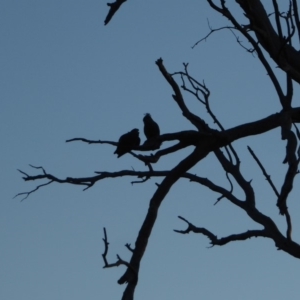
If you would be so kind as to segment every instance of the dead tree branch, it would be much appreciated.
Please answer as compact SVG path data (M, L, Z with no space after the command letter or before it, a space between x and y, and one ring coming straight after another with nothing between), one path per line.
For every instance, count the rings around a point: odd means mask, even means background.
M102 259L103 257L104 264L103 268L108 268L117 267L121 265L123 265L130 269L131 269L133 274L136 273L135 271L130 264L122 259L121 258L119 255L115 255L117 256L117 261L114 263L108 263L107 256L108 252L109 244L106 231L106 228L103 228L104 234L103 243L104 241L104 252L102 255Z
M293 15L295 20L296 28L297 26L298 38L299 43L300 41L300 26L299 13L298 9L297 0L292 0L293 6Z
M217 28L212 28L209 22L209 20L207 20L208 26L210 30L210 32L205 36L196 42L191 48L194 49L197 45L203 41L206 41L208 38L209 37L214 33L220 31L228 29L232 29L233 30L237 28L230 26L225 26Z
M135 249L133 253L130 261L130 265L138 272L140 265L141 260L144 254L151 232L156 220L159 207L172 186L180 177L183 174L197 163L204 157L208 154L207 149L199 149L197 146L194 151L177 165L165 178L159 186L150 201L148 211L135 243ZM128 269L120 279L119 279L118 283L121 284L128 282L128 284L124 292L122 300L129 299L133 299L133 295L137 282L133 278L132 270Z
M127 1L128 0L116 0L116 1L111 3L107 3L107 6L110 6L109 11L105 19L104 24L105 25L107 25L110 21L114 15L119 9L123 3Z
M226 237L220 238L219 238L211 232L205 228L197 227L188 221L184 218L180 216L177 217L182 220L188 224L188 226L186 230L174 230L175 232L183 234L189 234L190 232L199 233L200 233L206 236L210 241L211 247L216 246L222 246L234 241L241 241L252 238L253 237L262 237L271 238L266 231L267 230L249 230L245 232L237 234L230 235Z
M278 65L282 70L291 76L296 82L300 83L300 53L290 45L285 42L284 38L281 38L275 31L266 11L265 10L260 0L238 0L236 1L244 11L247 18L249 19L251 28L255 33L258 41L263 48L269 53L272 58ZM298 27L298 36L300 27L297 21L297 17L299 22L298 11L295 15L295 21ZM297 4L295 5L296 1L293 1L293 5L294 13L297 9ZM286 106L282 103L284 108ZM271 74L268 72L269 76Z
M184 117L186 117L200 132L204 132L208 133L212 132L212 131L206 123L200 118L196 115L189 111L189 110L185 104L184 99L180 91L180 89L175 80L173 79L171 74L167 72L166 68L164 67L162 58L161 58L156 61L156 63L160 71L164 77L170 85L174 91L173 98L180 108Z
M296 136L292 130L284 128L282 128L282 139L287 139L286 153L286 157L284 163L288 162L288 168L284 182L281 189L280 195L278 196L277 205L281 214L284 215L288 209L287 204L287 200L288 196L292 190L293 186L293 182L298 169L299 159L296 158L297 139Z
M274 184L271 179L271 177L266 171L262 164L258 158L255 154L253 150L249 146L247 147L250 153L259 166L263 174L273 190L276 196L279 197L279 193L276 188Z

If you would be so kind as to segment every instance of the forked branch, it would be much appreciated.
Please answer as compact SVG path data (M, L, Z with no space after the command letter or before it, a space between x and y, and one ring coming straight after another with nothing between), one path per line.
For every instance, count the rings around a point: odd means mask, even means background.
M118 267L118 266L123 265L127 267L128 268L132 269L133 274L136 273L134 269L130 266L130 264L122 259L121 259L119 255L117 255L117 261L113 263L108 263L107 257L109 246L109 244L107 236L106 228L105 227L103 228L104 234L104 239L103 237L104 247L104 251L102 255L102 256L104 263L104 264L103 268L107 268Z
M269 234L264 229L262 230L249 230L245 232L237 234L233 234L226 237L220 238L219 238L210 231L205 228L197 227L188 221L184 218L180 216L178 216L178 218L184 221L188 226L186 230L174 230L175 232L183 234L189 234L190 232L199 233L203 234L204 235L209 238L211 246L212 247L216 245L221 246L222 246L234 241L241 241L252 238L253 237L263 237L270 238Z

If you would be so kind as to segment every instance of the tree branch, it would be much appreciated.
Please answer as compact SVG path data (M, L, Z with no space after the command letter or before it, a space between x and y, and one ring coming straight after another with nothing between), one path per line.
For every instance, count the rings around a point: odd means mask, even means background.
M174 230L175 232L183 234L189 234L190 232L199 233L203 234L204 235L209 238L211 246L212 247L216 245L221 246L222 246L234 241L241 241L252 238L253 237L262 237L271 238L267 232L266 230L249 230L245 232L237 234L230 235L226 237L220 238L219 238L211 232L205 228L196 227L191 223L184 218L180 216L177 217L182 220L188 224L188 226L186 230Z
M135 244L135 249L133 253L132 257L130 261L130 265L138 272L140 265L141 260L143 256L148 243L149 238L157 217L158 210L163 200L168 193L173 184L189 169L192 167L204 157L208 154L208 150L205 146L203 150L197 147L196 147L194 151L177 165L165 178L161 184L158 187L151 200L150 199L149 208L146 217L140 230ZM127 270L124 275L119 279L118 283L121 284L128 283L123 295L122 300L129 300L133 299L133 295L137 282L133 278L132 270L128 269Z
M292 0L293 4L293 13L297 29L298 35L298 40L300 43L300 26L299 13L298 9L297 0Z
M285 43L276 33L260 0L235 0L241 7L244 11L251 24L251 28L255 31L256 36L259 42L272 58L284 72L288 73L294 80L300 83L300 53L296 50L290 45L286 44L284 45L284 49L282 49L283 44ZM294 4L294 11L296 6Z
M128 0L116 0L116 1L111 3L107 3L107 7L108 5L110 8L108 13L105 19L104 24L105 25L107 25L110 21L114 15L119 9L122 4Z
M207 20L209 29L210 29L210 32L205 36L196 42L191 48L194 49L197 45L203 41L206 41L208 37L214 33L215 32L220 31L226 29L230 29L234 30L237 28L229 26L225 26L214 29L210 26L209 20Z
M175 81L172 77L170 73L168 73L163 64L163 60L161 58L156 61L156 65L157 65L160 71L172 88L174 92L173 98L180 108L184 117L185 117L201 132L212 132L212 131L206 123L200 118L196 115L190 112L185 104L184 100L179 87Z
M206 149L210 152L228 145L238 139L253 135L260 134L281 126L282 113L278 113L254 122L248 123L220 132L218 136L212 135L214 136L198 134L185 135L186 138L185 143L189 144L198 145ZM66 183L85 186L85 190L93 186L98 181L108 177L113 178L129 175L130 176L140 176L143 172L139 174L135 173L133 175L129 172L136 172L134 171L123 171L111 173L107 172L102 172L97 176L77 178L68 177L64 179L60 179L51 174L48 174L43 168L31 166L34 168L43 170L42 174L31 176L20 170L18 171L24 175L23 179L26 181L32 181L44 179L49 179L48 183L39 186L35 189L29 192L20 193L15 196L26 195L25 199L33 192L40 188L53 182ZM290 115L289 116L293 122L300 122L300 108L295 108L283 113ZM155 162L156 158L155 156L148 156L149 160L148 162ZM167 149L165 149L158 155L166 154ZM143 159L147 161L147 157L139 156ZM150 173L145 172L146 176ZM185 147L185 144L181 145Z
M106 230L105 226L103 229L104 233L104 239L103 237L104 247L104 252L102 255L102 259L103 257L104 264L103 268L108 268L117 267L121 265L123 265L132 270L132 272L136 274L135 270L134 270L130 264L122 259L121 258L118 254L117 257L117 261L114 263L108 263L107 257L109 244L106 231ZM128 248L127 245L126 247Z
M297 139L295 135L291 130L287 130L285 134L284 139L287 139L286 154L286 158L283 162L288 162L289 167L288 168L283 185L282 186L280 194L277 201L277 205L280 211L280 214L284 215L286 213L287 209L287 204L286 204L289 193L292 191L294 178L297 173L297 172L299 161L296 157Z
M278 34L280 39L282 40L283 38L282 30L280 20L280 14L277 2L277 0L272 0L275 13L275 17L277 29Z
M271 177L266 171L262 164L258 158L255 154L253 150L249 146L247 147L250 153L259 166L262 171L263 174L270 185L274 192L277 197L279 196L279 193L276 188L274 184L271 179Z
M278 80L277 79L270 65L266 59L263 53L258 44L248 32L246 29L239 24L225 5L225 1L221 1L222 3L222 14L228 18L231 22L247 39L251 44L257 53L258 57L265 68L272 82L277 93L282 106L285 109L289 109L290 107L291 106L287 106L284 95ZM252 20L246 12L246 16L249 18L250 22L250 27L253 31L257 28L253 25ZM264 17L265 19L266 17L269 23L269 21L268 17L265 12L265 15L261 16L260 17L260 18ZM243 2L243 0L236 0L236 2L240 4L242 6L241 2ZM253 3L249 4L246 5L252 5ZM246 2L249 0L245 0ZM253 9L257 9L255 8L253 7ZM273 28L272 29L274 32Z
M109 141L97 140L91 140L83 138L74 138L66 140L66 143L76 141L80 141L90 144L109 144L114 146L118 146L118 142Z
M224 155L220 149L219 149L215 151L215 154L221 164L223 168L227 173L231 174L238 184L241 187L245 194L246 202L250 204L248 205L255 206L255 198L254 191L251 185L251 180L250 182L245 180L240 171L240 164L235 165L228 160Z

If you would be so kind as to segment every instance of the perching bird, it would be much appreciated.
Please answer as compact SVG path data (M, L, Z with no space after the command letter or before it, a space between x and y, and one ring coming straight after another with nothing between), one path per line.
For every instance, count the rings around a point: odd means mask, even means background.
M135 128L129 132L123 135L119 138L119 140L117 148L114 153L118 155L118 158L125 154L129 152L140 145L139 130Z
M147 113L143 119L144 125L144 133L147 139L147 140L155 138L159 136L160 134L160 130L158 124L154 121L149 113Z
M115 2L111 3L107 3L107 7L108 5L110 8L108 13L104 22L104 25L107 25L114 15L119 9L122 4L128 0L116 0Z

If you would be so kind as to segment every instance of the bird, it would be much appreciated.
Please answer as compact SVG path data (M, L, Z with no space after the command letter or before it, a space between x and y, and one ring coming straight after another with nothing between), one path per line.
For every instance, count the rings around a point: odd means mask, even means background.
M160 134L160 129L157 123L154 121L149 113L146 113L144 119L143 117L144 127L144 133L147 139L147 140L157 138Z
M121 136L119 139L117 148L114 153L118 155L118 158L125 154L129 152L140 145L139 130L136 128Z

